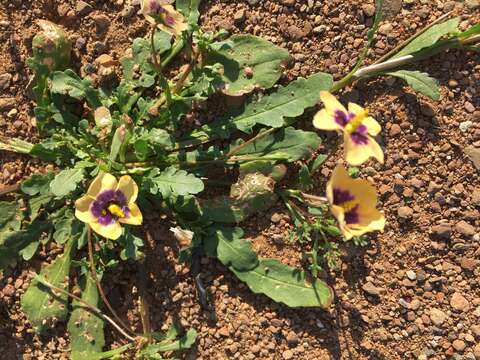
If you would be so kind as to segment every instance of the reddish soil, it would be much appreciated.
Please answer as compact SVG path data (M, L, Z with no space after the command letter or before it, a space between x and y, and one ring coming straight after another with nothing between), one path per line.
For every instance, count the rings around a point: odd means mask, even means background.
M323 274L335 289L336 301L330 310L291 309L251 292L217 261L202 259L204 281L212 295L215 312L203 312L198 302L193 281L188 268L176 262L178 250L166 224L158 225L159 219L153 214L146 215L154 240L148 244L147 270L150 276L147 296L154 329L166 329L175 318L200 332L194 349L186 355L187 359L371 359L480 359L480 182L477 171L463 150L469 146L480 147L480 55L452 50L416 66L440 80L442 101L436 102L414 94L398 81L379 80L360 83L342 93L343 100L352 100L368 107L383 127L381 142L386 154L386 164L370 163L362 168L362 175L376 183L388 221L385 233L370 237L370 244L363 249L344 243L338 266ZM148 27L127 0L90 0L91 9L80 11L78 0L43 0L28 2L13 0L0 3L0 135L37 141L38 136L32 117L33 102L28 91L31 74L25 65L37 27L34 20L47 19L63 26L74 44L75 68L80 69L104 52L118 59L128 48L133 38L146 35ZM261 36L289 50L296 60L285 74L284 82L320 71L331 72L337 79L353 65L372 22L370 5L359 1L269 0L213 1L204 1L201 20L203 29L225 28L234 33L250 33ZM20 309L19 300L29 283L29 272L52 260L62 250L53 246L43 249L33 264L20 263L0 276L0 350L3 359L68 359L68 337L61 323L46 337L35 336ZM480 2L386 0L388 17L382 24L369 60L377 58L444 13L453 10L462 17L461 29L480 21ZM301 265L302 246L288 242L288 231L293 226L286 210L279 201L275 207L242 225L260 255L278 258L291 265ZM126 264L104 280L109 299L135 331L142 331L138 313L137 266ZM25 157L1 152L0 157L0 184L13 184L34 172L43 171L45 165ZM341 150L336 150L317 175L315 193L322 194L326 178L341 157ZM118 346L123 340L109 328L107 336L109 346ZM337 135L322 133L326 141L323 151L330 152ZM305 127L311 129L309 112L304 118Z

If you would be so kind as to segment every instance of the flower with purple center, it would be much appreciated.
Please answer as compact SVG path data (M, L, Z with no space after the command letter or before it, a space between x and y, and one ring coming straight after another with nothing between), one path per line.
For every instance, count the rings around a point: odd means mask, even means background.
M344 167L339 164L335 169L327 185L327 198L330 204L331 210L338 222L343 235L348 240L355 236L360 236L368 232L378 230L383 230L385 223L385 216L376 209L377 199L376 190L368 181L361 179L352 179Z
M180 35L183 31L187 29L187 25L182 14L175 10L175 9L171 4L174 0L143 0L141 4L141 8L139 13L144 15L147 20L151 23L159 26L163 30L173 35Z
M136 184L130 176L123 176L117 181L113 175L106 173L102 173L96 177L88 189L87 194L75 202L76 209L75 214L78 219L88 224L96 233L109 239L118 239L122 233L122 228L120 224L141 225L143 219L139 208L135 203L138 193L138 188Z
M366 161L370 156L375 158L383 164L384 156L382 149L373 137L377 135L382 130L377 121L368 115L368 110L363 108L358 105L350 102L348 106L348 111L333 95L326 91L322 91L319 96L326 107L319 111L316 115L313 122L314 126L323 130L334 130L343 132L344 136L345 152L347 162L352 165L359 165Z

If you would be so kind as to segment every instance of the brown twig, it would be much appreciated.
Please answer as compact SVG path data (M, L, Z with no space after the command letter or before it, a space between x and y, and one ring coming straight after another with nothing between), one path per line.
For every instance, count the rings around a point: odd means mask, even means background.
M38 282L39 281L44 285L52 289L52 290L60 292L78 301L84 305L88 309L104 319L110 323L113 327L130 341L136 342L136 339L127 334L119 325L115 323L115 321L108 316L103 313L100 309L90 304L79 297L73 294L50 283L45 279L37 275Z
M20 189L21 183L17 183L13 185L0 186L0 197L9 193L16 192Z
M232 149L226 156L228 158L232 157L234 155L247 146L260 139L272 133L277 130L279 129L277 128L271 128L267 130L266 131L260 132L254 137L247 141Z
M139 295L140 303L140 314L142 323L142 327L144 335L148 343L152 343L152 330L150 318L149 307L148 303L146 300L147 286L146 282L147 278L147 274L145 264L145 257L139 261L139 270L137 278L138 280ZM147 230L146 234L148 242L151 242L151 235ZM147 249L148 245L144 248Z
M88 250L89 259L92 276L95 282L100 295L104 303L108 309L117 321L131 334L136 335L133 331L131 331L127 325L120 319L109 302L104 292L100 282L97 276L93 255L93 248L91 230L90 226L88 226L87 234Z

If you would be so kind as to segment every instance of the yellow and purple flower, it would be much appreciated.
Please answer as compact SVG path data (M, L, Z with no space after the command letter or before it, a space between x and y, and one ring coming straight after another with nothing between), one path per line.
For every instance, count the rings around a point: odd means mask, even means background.
M182 14L175 10L171 3L174 1L168 0L143 0L141 3L141 8L139 13L144 15L147 20L153 24L157 22L159 23L159 27L163 30L174 35L178 35L187 29L187 25Z
M380 146L373 137L380 133L381 127L377 121L368 115L368 110L356 104L352 103L348 103L348 110L330 93L326 91L320 91L320 97L325 107L316 114L313 121L315 127L322 130L334 130L343 132L344 136L344 141L346 161L350 164L355 166L361 164L371 157L376 158L380 163L384 163L384 155Z
M377 201L377 197L375 188L368 181L360 179L352 179L346 170L342 165L337 165L327 185L327 198L330 204L332 212L338 222L345 239L349 240L355 236L360 236L368 232L379 230L383 231L385 224L385 218L383 214L376 209Z
M75 215L78 219L90 225L93 231L106 238L114 240L118 239L122 234L122 228L120 224L138 225L142 224L143 218L139 208L135 203L138 193L138 186L130 176L123 176L117 181L113 175L106 173L100 173L91 184L86 195L77 200L75 203L76 210Z

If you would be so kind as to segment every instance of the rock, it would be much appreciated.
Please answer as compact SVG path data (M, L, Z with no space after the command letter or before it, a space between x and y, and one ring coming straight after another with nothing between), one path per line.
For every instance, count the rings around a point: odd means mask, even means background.
M457 339L453 341L452 345L456 351L461 352L465 349L466 345L464 341Z
M449 239L451 235L452 231L452 229L450 225L446 224L440 224L432 227L432 235L435 237L445 239Z
M226 326L223 327L218 330L218 332L219 334L224 337L228 337L230 336L230 332Z
M279 223L282 219L282 215L278 213L273 213L275 214L272 214L271 218L271 222L274 223Z
M375 10L376 10L374 5L370 4L366 4L362 5L362 10L365 15L365 16L369 17L373 17L375 14Z
M475 233L475 228L464 220L462 220L455 225L455 230L461 234L465 236L473 236Z
M293 359L294 354L293 353L291 350L285 350L282 355L282 356L284 360L288 360Z
M472 203L475 205L480 206L480 188L475 188L472 194Z
M362 288L367 294L375 296L379 296L380 294L380 289L379 289L370 282L366 282L362 287Z
M0 98L0 111L4 111L9 110L15 107L16 103L17 103L15 98L11 97L13 98Z
M463 257L465 258L461 258L460 262L460 266L465 270L472 272L475 270L478 265L478 261L476 259L472 258L467 258Z
M75 42L75 48L79 50L81 50L85 48L87 42L85 38L81 37L79 37Z
M480 7L480 1L478 0L465 0L465 5L471 10L472 10L476 9Z
M242 23L244 21L246 17L246 13L245 9L241 9L234 13L234 19L235 23Z
M453 309L460 312L467 312L470 308L470 304L466 298L461 294L457 292L455 292L452 296L450 300L450 304Z
M473 122L469 120L462 122L459 124L459 128L462 132L466 133L473 125Z
M435 116L435 112L432 107L428 104L423 104L420 106L420 110L422 114L428 117L433 117Z
M281 0L281 3L284 5L289 6L293 6L295 4L296 0Z
M402 0L390 0L388 1L384 1L382 11L383 11L383 15L387 18L397 15L402 9Z
M11 83L12 77L13 76L9 73L5 73L0 75L0 90L4 90L8 89Z
M287 336L286 339L289 347L295 347L299 344L300 340L294 331L290 331Z
M398 135L401 134L402 131L400 126L397 124L393 124L390 129L389 131L389 135L393 137Z
M478 343L474 348L473 353L474 351L474 355L477 360L480 359L480 343Z
M77 3L76 8L76 12L78 16L84 16L88 14L93 10L92 6L85 2L86 1L79 0Z
M478 324L474 324L476 325L472 325L471 330L473 333L475 337L480 338L480 325Z
M416 280L416 275L414 271L410 270L406 271L406 276L412 281Z
M102 14L99 14L92 16L92 18L95 24L97 35L102 35L106 33L108 29L110 24L110 20L106 15Z
M465 154L468 156L477 170L480 170L480 149L472 146L466 147L468 148L463 149Z
M447 318L447 315L442 311L438 309L434 308L433 307L430 311L430 318L434 325L436 326L440 326L444 323Z
M453 79L452 79L448 81L448 86L453 89L457 88L458 86L458 81L457 81Z
M405 206L401 206L403 207L398 208L397 212L399 217L404 219L408 219L412 218L414 212L412 208Z
M383 35L387 35L390 34L393 29L393 28L392 24L387 22L388 23L383 24L379 27L378 32Z
M473 104L467 101L466 101L464 105L465 110L470 113L473 113L475 110L475 108Z

